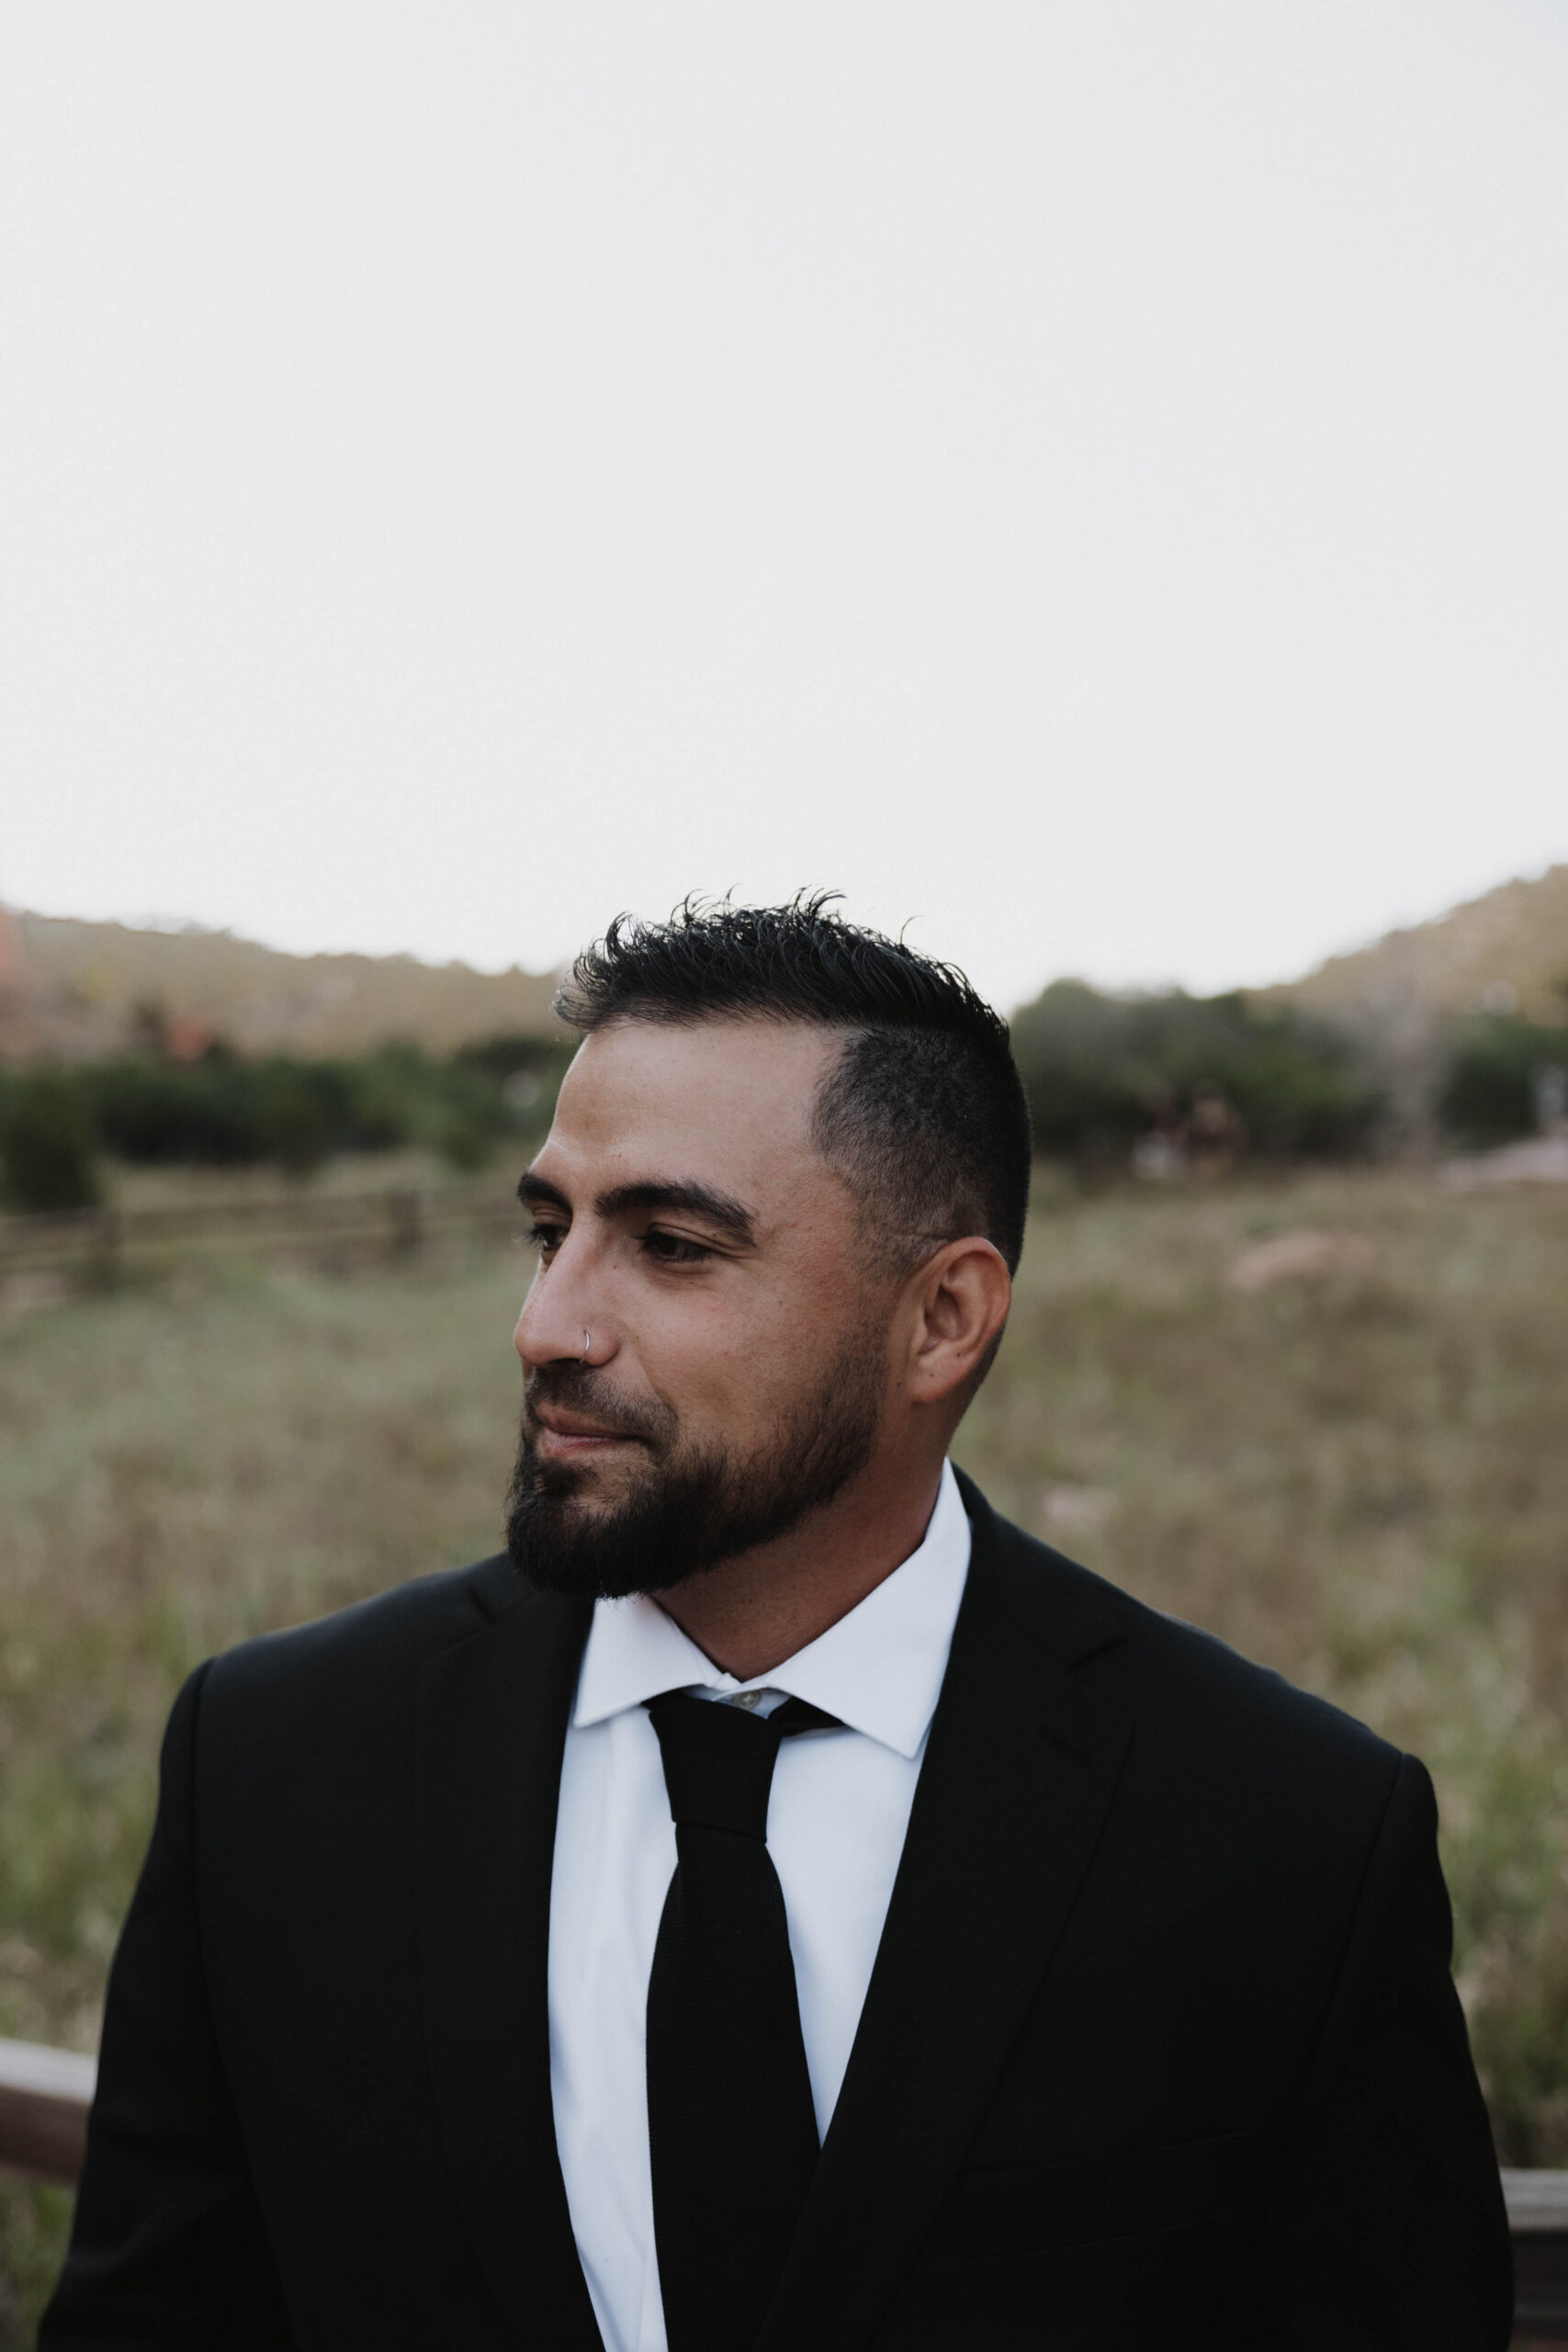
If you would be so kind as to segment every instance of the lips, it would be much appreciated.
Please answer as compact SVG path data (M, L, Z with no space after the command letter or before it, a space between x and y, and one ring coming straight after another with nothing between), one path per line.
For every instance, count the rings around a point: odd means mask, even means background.
M628 1432L595 1423L554 1408L534 1413L537 1444L543 1452L563 1454L615 1443L637 1442Z
M622 1393L600 1373L558 1366L531 1373L525 1385L525 1433L530 1448L544 1461L586 1460L598 1452L633 1445L659 1453L672 1442L676 1429L674 1414L652 1399Z

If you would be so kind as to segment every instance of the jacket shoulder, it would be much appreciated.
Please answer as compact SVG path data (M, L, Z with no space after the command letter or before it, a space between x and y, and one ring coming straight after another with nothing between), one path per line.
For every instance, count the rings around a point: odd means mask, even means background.
M206 1670L203 1706L288 1690L332 1689L345 1696L389 1679L400 1683L428 1657L461 1642L522 1602L525 1590L506 1554L462 1567L426 1575L303 1624L254 1637L212 1659Z

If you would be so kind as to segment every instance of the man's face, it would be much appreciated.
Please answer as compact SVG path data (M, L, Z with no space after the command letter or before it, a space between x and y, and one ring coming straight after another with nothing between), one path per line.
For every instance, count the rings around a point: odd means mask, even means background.
M626 1021L590 1036L568 1071L549 1137L524 1183L541 1257L514 1338L525 1372L523 1442L509 1509L508 1539L518 1565L542 1584L595 1591L656 1590L776 1536L839 1490L872 1457L886 1391L891 1294L866 1272L857 1205L846 1184L817 1154L808 1133L816 1089L843 1044L835 1033L804 1025L728 1020L679 1027Z

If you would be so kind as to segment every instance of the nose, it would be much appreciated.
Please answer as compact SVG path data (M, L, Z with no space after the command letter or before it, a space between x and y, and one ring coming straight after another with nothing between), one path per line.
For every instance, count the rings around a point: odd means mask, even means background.
M540 1268L524 1303L513 1334L513 1344L525 1371L564 1363L603 1364L615 1352L615 1331L602 1300L594 1300L594 1284L568 1262L571 1244L569 1238L551 1266Z
M513 1331L513 1345L525 1370L570 1361L587 1363L592 1347L592 1329L586 1326L578 1336L575 1347L539 1343L536 1332L529 1327L525 1306Z

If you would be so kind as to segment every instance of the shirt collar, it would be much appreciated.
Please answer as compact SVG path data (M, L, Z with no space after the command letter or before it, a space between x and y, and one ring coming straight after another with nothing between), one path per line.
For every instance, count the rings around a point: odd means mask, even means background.
M806 1700L911 1760L919 1752L934 1713L968 1567L971 1532L953 1469L944 1462L936 1504L920 1546L844 1617L789 1659L749 1682L739 1681L714 1665L649 1596L597 1602L580 1672L571 1725L583 1729L673 1689L705 1688L728 1694L745 1690L778 1690Z

